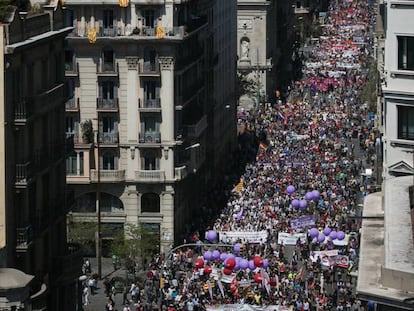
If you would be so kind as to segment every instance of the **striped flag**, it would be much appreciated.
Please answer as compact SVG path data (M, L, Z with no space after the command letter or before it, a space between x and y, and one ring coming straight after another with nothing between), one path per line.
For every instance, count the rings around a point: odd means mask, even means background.
M279 117L283 120L287 119L286 118L279 110L278 113Z
M260 148L265 151L269 148L268 147L264 142L260 142L259 144L259 148Z

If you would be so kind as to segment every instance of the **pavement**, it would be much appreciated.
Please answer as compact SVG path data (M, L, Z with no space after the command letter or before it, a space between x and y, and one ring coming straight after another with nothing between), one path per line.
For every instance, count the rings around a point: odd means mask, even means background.
M97 281L97 289L94 295L89 294L89 304L85 306L85 304L81 310L86 311L103 311L108 301L108 298L105 293L105 287L103 283L104 279L107 278L121 277L126 279L127 275L127 271L122 267L118 269L114 270L111 258L102 258L102 279ZM124 306L122 303L123 301L123 297L122 293L117 293L113 299L115 303L115 310L122 311ZM91 275L97 273L97 267L98 267L96 258L89 258L91 263L92 271ZM130 295L128 295L129 300L130 299ZM132 307L133 303L129 305Z

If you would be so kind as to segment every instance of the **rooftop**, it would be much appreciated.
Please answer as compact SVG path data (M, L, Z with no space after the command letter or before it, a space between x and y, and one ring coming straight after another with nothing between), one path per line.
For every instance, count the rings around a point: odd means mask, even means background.
M409 196L409 187L413 182L413 176L406 176L402 177L390 177L384 181L383 192L379 192L368 195L365 199L363 216L360 253L357 293L360 297L412 310L413 305L409 303L414 297L414 245L412 237L412 231Z

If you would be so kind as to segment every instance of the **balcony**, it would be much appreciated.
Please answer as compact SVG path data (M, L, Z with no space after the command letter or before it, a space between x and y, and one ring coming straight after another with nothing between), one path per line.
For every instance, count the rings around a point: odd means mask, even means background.
M117 77L119 73L119 64L114 62L104 62L102 63L98 63L97 66L97 75L101 77Z
M26 251L30 246L33 240L33 235L34 235L32 226L28 225L30 226L16 228L16 250L19 251Z
M33 103L31 103L27 100L26 99L22 99L14 103L14 119L15 123L23 123L27 122L30 117L32 116L33 110Z
M161 142L161 133L159 132L146 132L144 133L140 133L139 136L139 143L152 144L160 144Z
M118 20L116 24L120 27L115 27L111 25L108 27L101 27L97 28L97 37L99 42L99 38L111 39L111 38L119 40L119 37L125 37L130 41L131 39L136 40L182 40L191 35L205 28L207 24L207 18L203 17L195 17L178 26L170 27L159 27L158 32L156 27L148 27L144 25L141 25L134 29L132 28L130 24L126 23L122 20ZM86 22L79 22L74 26L74 30L68 34L68 39L87 38L88 34ZM85 20L89 20L91 16L84 16ZM78 0L74 1L84 5L82 1ZM156 0L158 2L164 4L164 1ZM71 5L76 4L71 0L71 1ZM153 4L154 0L149 1ZM100 21L96 21L97 25Z
M29 98L22 98L14 103L14 119L15 125L25 125L28 121L36 116L41 114L58 106L62 104L62 100L64 88L64 84L62 83L54 86L46 90L41 91L36 95Z
M161 105L160 98L155 98L157 99L138 99L138 104L140 113L141 112L161 112Z
M154 62L153 63L149 62L139 63L139 75L144 76L159 76L160 74L159 62Z
M125 181L125 170L101 170L91 169L90 172L90 179L91 183L97 183L99 177L99 182L108 183L113 183Z
M135 172L135 178L137 182L141 182L146 183L153 182L155 183L160 182L164 182L165 180L165 171L163 170L138 170L136 171Z
M99 29L98 36L101 37L114 37L122 35L124 33L120 27L100 27Z
M17 163L16 166L16 177L15 181L17 185L26 185L29 181L33 173L33 166L32 162L28 161L27 162L21 163Z
M188 170L186 166L184 165L185 166L176 167L174 170L174 176L176 180L181 180L185 178L188 174Z
M119 110L119 99L117 98L108 99L99 97L101 98L97 98L97 111L100 112L118 112Z
M71 97L73 98L69 98L65 103L65 110L68 112L79 112L79 98Z
M119 133L117 132L102 132L104 133L99 133L98 140L99 138L99 143L105 145L117 145L119 142Z
M79 74L79 66L78 62L66 62L65 65L65 76L68 77L77 77Z
M207 117L205 114L196 124L187 126L187 136L191 138L198 138L204 131L207 127Z
M71 137L72 140L74 145L80 143L80 140L79 133L73 132L66 132L66 137L67 139Z

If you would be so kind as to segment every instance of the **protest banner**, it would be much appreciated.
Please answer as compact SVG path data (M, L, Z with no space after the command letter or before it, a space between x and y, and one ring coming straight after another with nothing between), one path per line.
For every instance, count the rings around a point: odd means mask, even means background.
M283 232L279 232L278 235L278 244L289 245L296 245L296 243L298 239L299 238L302 243L306 243L307 239L306 238L306 234L304 233L294 233L292 234Z
M313 216L314 215L305 215L307 216L302 216L298 218L290 220L291 228L295 230L297 229L310 227L315 226L315 220Z

